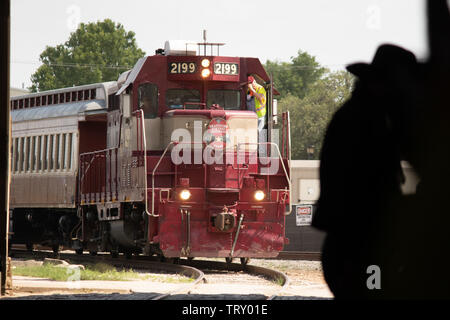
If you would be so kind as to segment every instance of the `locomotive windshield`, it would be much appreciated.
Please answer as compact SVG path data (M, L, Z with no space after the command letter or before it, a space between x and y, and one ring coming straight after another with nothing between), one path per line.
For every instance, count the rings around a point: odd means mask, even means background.
M240 92L237 90L209 90L207 96L207 105L210 106L214 104L218 104L223 108L227 110L240 110Z
M188 89L168 89L166 92L166 104L169 109L183 109L185 105L186 109L198 109L200 101L200 93L198 90Z

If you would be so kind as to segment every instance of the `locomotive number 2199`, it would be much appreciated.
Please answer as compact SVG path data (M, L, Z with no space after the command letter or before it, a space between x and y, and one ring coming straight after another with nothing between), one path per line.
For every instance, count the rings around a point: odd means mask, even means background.
M220 75L237 75L239 72L238 68L238 64L234 63L215 63L214 66L214 73Z
M169 73L172 74L192 74L196 72L196 64L193 62L173 62L169 64Z

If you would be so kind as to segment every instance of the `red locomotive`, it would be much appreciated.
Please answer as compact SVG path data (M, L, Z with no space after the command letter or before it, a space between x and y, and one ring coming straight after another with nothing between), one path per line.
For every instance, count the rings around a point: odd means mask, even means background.
M11 98L11 114L13 125L11 201L14 243L26 243L29 247L36 243L51 245L56 251L60 245L69 246L79 252L97 252L158 254L165 257L240 257L243 262L250 257L275 257L287 242L285 235L285 215L290 213L290 174L289 167L290 147L288 114L277 124L273 95L275 91L269 77L258 59L207 55L205 49L219 44L197 43L199 50L203 46L206 54L200 55L187 43L177 49L176 44L167 41L165 50L157 50L156 54L140 59L132 70L122 74L117 81L49 91ZM247 110L247 76L253 76L259 84L266 88L267 96L266 130L258 132L256 112Z

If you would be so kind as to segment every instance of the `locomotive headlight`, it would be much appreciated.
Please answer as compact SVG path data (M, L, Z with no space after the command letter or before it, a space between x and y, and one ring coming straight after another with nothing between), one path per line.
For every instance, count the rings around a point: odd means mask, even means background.
M191 195L190 191L185 189L186 190L182 190L180 194L180 196L181 200L187 201L186 200L190 199Z
M201 62L202 67L207 68L210 66L210 60L206 59L203 59Z
M209 69L203 69L201 73L202 77L205 78L209 77L211 73Z
M262 201L265 197L265 193L263 191L259 190L255 192L254 196L255 200L260 201Z

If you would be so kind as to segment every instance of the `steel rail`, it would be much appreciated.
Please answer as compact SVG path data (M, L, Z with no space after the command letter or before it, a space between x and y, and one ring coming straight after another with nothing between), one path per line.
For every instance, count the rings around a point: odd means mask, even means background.
M277 257L276 258L272 258L270 259L285 260L302 260L317 261L321 261L321 252L316 252L296 251L281 251Z
M205 276L202 270L213 270L240 272L245 272L250 275L261 276L274 282L280 286L274 295L267 296L267 300L273 300L290 285L290 280L288 276L282 272L271 269L253 265L244 265L236 263L227 263L218 261L204 260L196 260L180 259L178 264L167 263L148 260L150 257L140 257L137 259L126 259L125 257L113 258L106 255L102 256L78 255L71 253L60 253L57 258L78 264L100 262L106 263L116 267L127 268L131 268L181 274L181 275L196 279L188 286L184 285L167 293L158 294L150 299L153 300L160 300L168 298L170 296L184 292L189 292L201 282L205 280ZM20 255L27 256L31 255L35 258L55 257L54 253L42 251L37 251L29 252L22 250L13 249L14 255Z
M205 270L222 270L240 272L238 271L243 271L249 274L258 276L262 276L271 280L277 283L281 283L280 287L276 294L274 294L268 297L267 300L272 300L278 295L286 289L290 284L290 280L288 276L282 272L275 270L258 266L252 265L245 265L234 263L228 263L216 261L202 260L180 260L180 263L200 269Z

